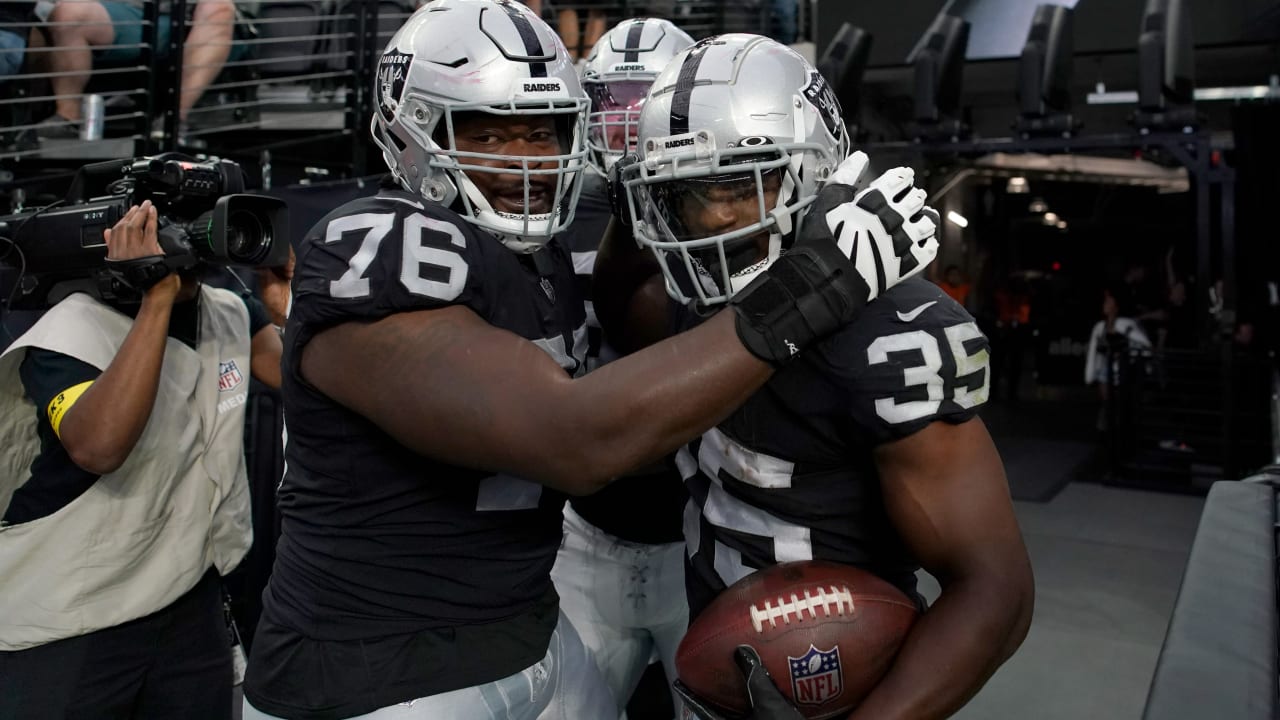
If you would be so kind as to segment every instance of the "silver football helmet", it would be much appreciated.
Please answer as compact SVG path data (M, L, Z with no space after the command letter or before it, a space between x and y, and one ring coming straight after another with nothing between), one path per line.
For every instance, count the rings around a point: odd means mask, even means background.
M681 303L722 304L777 258L797 234L804 210L814 199L819 188L849 153L849 139L835 95L820 74L806 60L786 46L758 35L729 34L702 40L676 57L655 81L641 113L638 158L623 174L635 235L640 244L653 250L665 275L668 293Z
M658 75L677 54L694 43L692 37L668 20L659 18L638 18L623 21L602 36L590 53L583 68L582 83L591 103L587 124L587 143L591 167L602 175L606 174L616 160L624 154L635 150L640 109L651 85Z
M474 224L494 234L508 247L519 252L534 252L571 223L585 167L584 129L587 100L567 51L557 35L523 4L512 0L436 0L419 8L393 36L378 63L375 90L377 105L370 129L392 173L407 190L456 209ZM541 116L555 119L560 154L545 156L493 154L458 150L455 131L461 113L483 113L501 116ZM523 176L523 203L509 198L505 206L523 208L524 212L500 211L472 179L481 173Z

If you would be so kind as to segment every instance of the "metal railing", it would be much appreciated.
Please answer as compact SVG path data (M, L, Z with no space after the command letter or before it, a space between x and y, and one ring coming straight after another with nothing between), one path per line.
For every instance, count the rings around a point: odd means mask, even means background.
M1129 350L1110 357L1107 436L1112 472L1117 479L1165 482L1188 485L1210 479L1238 479L1276 458L1275 403L1272 392L1276 374L1270 358L1225 344L1198 350Z
M381 167L367 139L367 120L373 110L372 79L376 58L396 30L420 2L416 0L172 0L164 5L148 0L133 18L113 18L109 37L84 9L100 6L93 0L61 0L36 4L42 14L22 15L0 9L0 31L19 39L25 48L0 49L0 61L21 54L15 68L0 71L0 192L9 194L8 210L66 178L84 162L174 150L228 156L264 175L250 180L272 184L271 168L297 167L316 177L360 176ZM697 39L725 31L768 32L773 0L617 0L595 3L543 0L543 17L556 29L563 11L578 10L580 32L586 34L589 14L603 10L607 28L624 19L644 15L670 18ZM84 122L83 108L100 106L102 122Z

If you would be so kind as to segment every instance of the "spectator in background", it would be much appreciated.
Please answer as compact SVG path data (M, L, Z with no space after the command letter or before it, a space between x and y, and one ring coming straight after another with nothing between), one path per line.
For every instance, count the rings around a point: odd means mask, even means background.
M772 25L771 36L779 42L786 44L796 43L798 31L797 21L798 7L798 0L772 0Z
M1146 265L1140 262L1132 262L1126 269L1122 285L1115 298L1118 304L1125 309L1126 313L1140 324L1148 337L1155 334L1155 330L1163 319L1164 298L1168 287L1161 288L1159 280L1149 276Z
M1102 312L1103 318L1096 323L1091 333L1086 356L1085 381L1096 386L1102 406L1099 411L1097 426L1099 431L1107 431L1106 403L1114 369L1119 365L1112 360L1133 348L1150 348L1151 342L1135 318L1121 316L1119 303L1112 291L1106 290L1103 294Z
M947 267L941 281L937 282L938 286L949 296L962 306L967 307L966 301L971 289L971 284L965 280L958 265L951 264Z
M57 0L48 18L51 43L57 50L47 54L48 70L56 74L50 78L55 101L55 114L41 122L40 136L48 138L78 137L81 118L81 98L95 63L117 64L132 62L138 58L144 38L144 0ZM232 0L195 0L188 3L191 15L183 50L181 92L179 100L180 120L185 124L189 112L221 70L231 54L237 7ZM156 37L157 53L162 55L169 42L169 1L161 4Z
M543 9L542 0L523 0L524 4L528 6L535 14L541 17Z
M1031 315L1031 296L1027 280L1022 274L1013 276L1005 285L994 290L994 301L996 312L995 328L991 336L992 363L991 368L991 390L993 398L998 396L1003 383L1005 397L1012 402L1018 401L1023 358L1026 351Z
M1160 349L1191 349L1196 347L1198 342L1194 309L1187 303L1187 291L1185 283L1176 280L1169 288L1163 315L1163 322L1159 327L1157 333L1157 344Z
M22 68L26 49L38 42L40 33L34 32L31 23L37 19L34 14L35 0L0 2L0 77L6 77L18 74Z
M594 47L606 30L606 17L602 0L576 0L572 6L565 6L559 10L558 34L567 47L570 58L575 63ZM580 27L580 13L583 9L587 12L585 38ZM530 6L536 13L541 9Z

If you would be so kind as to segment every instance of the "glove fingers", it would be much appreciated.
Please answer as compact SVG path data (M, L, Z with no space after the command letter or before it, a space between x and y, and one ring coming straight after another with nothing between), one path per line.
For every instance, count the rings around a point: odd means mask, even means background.
M898 212L904 217L908 218L912 218L921 212L925 206L927 198L927 194L924 189L914 188L899 202L893 203Z
M897 167L883 174L871 183L870 187L880 190L888 200L894 200L904 191L913 186L914 182L914 170L907 167Z
M922 211L916 219L908 220L903 224L904 235L908 235L912 242L918 242L926 238L936 235L938 227L938 219L936 213Z
M921 243L914 245L909 255L903 259L901 277L905 279L918 274L935 259L939 248L939 244L936 235L931 235ZM915 264L908 269L909 263Z
M866 153L862 151L855 151L842 161L837 168L828 179L827 183L834 183L855 186L869 165L869 159Z

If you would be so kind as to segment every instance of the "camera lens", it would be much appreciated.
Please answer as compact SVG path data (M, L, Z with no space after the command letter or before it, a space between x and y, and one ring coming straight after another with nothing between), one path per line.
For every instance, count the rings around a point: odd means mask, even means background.
M230 213L227 222L227 240L226 251L229 259L236 263L251 265L258 264L267 254L271 246L271 235L270 228L264 225L257 215L247 211L241 210Z

